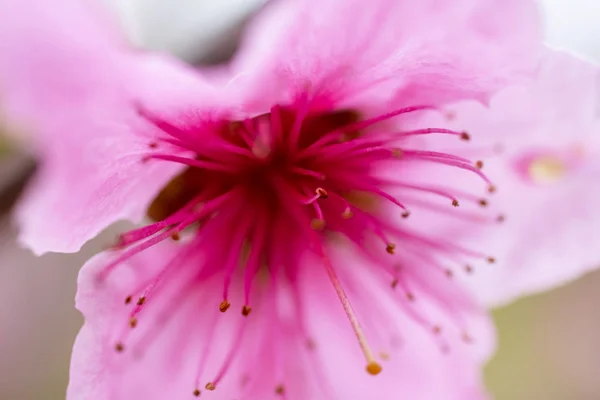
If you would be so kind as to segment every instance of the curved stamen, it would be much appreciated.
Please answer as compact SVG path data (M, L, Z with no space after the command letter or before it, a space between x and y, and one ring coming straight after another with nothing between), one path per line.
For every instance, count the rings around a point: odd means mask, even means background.
M436 108L432 106L413 106L399 109L373 118L351 123L340 128L335 129L325 134L319 139L302 151L301 154L312 151L322 147L324 145L339 140L341 134L355 131L359 131L379 122L401 115L424 110L435 110Z
M191 167L210 170L223 172L234 173L232 174L239 173L239 168L230 165L194 159L166 154L148 154L143 157L144 162L150 159L155 159L173 162L186 165Z

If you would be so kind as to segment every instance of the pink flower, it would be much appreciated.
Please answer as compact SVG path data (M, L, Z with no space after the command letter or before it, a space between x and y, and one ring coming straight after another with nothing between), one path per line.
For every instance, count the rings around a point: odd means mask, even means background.
M515 86L502 91L491 102L490 111L486 113L478 103L466 102L452 107L455 125L468 130L474 135L472 156L486 158L484 170L498 187L498 192L489 206L503 216L503 222L488 235L478 236L473 246L483 246L496 256L498 262L494 267L478 270L468 281L480 298L490 305L497 305L511 300L520 295L540 291L576 278L600 265L600 250L597 245L600 238L600 213L597 206L600 196L595 190L600 172L600 67L576 58L565 53L547 50L537 81L525 85ZM427 123L438 123L440 119L435 115Z
M494 188L473 162L450 152L419 149L419 136L452 137L457 146L470 135L434 125L406 128L419 114L458 99L487 100L493 92L526 76L535 63L539 45L534 4L522 0L441 2L308 0L274 2L255 23L231 69L206 82L198 73L163 57L128 53L111 34L98 35L103 25L94 22L80 2L63 1L65 9L32 0L36 32L9 7L3 10L4 24L22 43L0 59L0 84L7 88L9 113L39 133L45 166L18 214L23 242L37 251L74 251L113 221L126 218L139 223L145 214L157 221L122 234L115 249L96 256L81 270L77 306L87 319L74 347L69 399L188 398L194 395L225 399L398 399L482 399L478 369L493 348L493 336L486 316L450 278L464 262L494 262L487 254L459 246L451 237L438 234L439 216L427 213L432 197L445 219L461 201L463 207L478 207L479 199ZM460 177L442 184L427 170L441 166ZM455 180L473 174L479 181L464 192L454 191ZM77 38L65 33L68 20L78 23ZM46 68L31 68L32 61Z

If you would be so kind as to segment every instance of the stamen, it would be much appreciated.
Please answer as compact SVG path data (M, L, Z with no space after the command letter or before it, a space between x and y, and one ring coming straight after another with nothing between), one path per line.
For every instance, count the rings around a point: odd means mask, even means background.
M245 304L242 308L242 312L241 312L243 316L248 317L252 310L252 308L246 305Z
M308 113L310 104L310 100L308 92L302 94L298 101L298 106L293 125L289 133L288 137L289 139L288 144L288 148L295 149L297 146L300 135L302 124Z
M265 246L265 237L267 234L267 229L264 224L257 224L253 232L252 241L250 252L245 268L244 275L244 305L242 309L242 315L247 316L251 313L251 309L248 305L250 302L250 295L253 281L260 268L261 256L263 253L263 249ZM256 220L261 221L266 220L266 216L258 215Z
M302 157L310 153L314 153L315 150L326 144L337 140L342 134L355 131L359 131L371 125L400 115L425 110L435 110L436 108L432 106L414 106L399 109L395 111L381 115L377 117L352 123L341 128L335 129L325 134L312 144L302 151Z
M437 134L446 134L459 136L461 140L466 140L464 139L466 132L462 131L458 131L442 128L423 128L425 129L420 129L408 131L400 132L396 134L391 134L395 137L401 138L420 135Z
M285 386L284 388L283 384L280 384L276 386L275 391L276 394L282 396L285 394Z
M230 130L232 134L236 134L242 139L244 143L248 148L252 148L254 145L254 140L249 136L249 132L246 128L245 120L244 122L240 122L230 123Z
M346 294L328 257L321 251L323 259L323 264L330 280L346 314L357 338L364 356L367 362L366 369L369 374L376 375L380 373L382 369L380 365L376 361L373 353L367 342L365 334L352 307Z
M215 390L216 387L228 370L231 364L238 352L241 347L241 342L243 338L247 324L246 320L243 320L239 328L236 336L233 343L231 345L230 350L226 356L224 363L214 379L206 384L205 388L208 390Z
M328 194L326 190L320 187L315 190L315 191L318 196L319 194L319 198L322 199L326 199L328 198Z
M422 185L403 182L390 180L381 179L379 182L384 185L389 184L403 188L413 190L425 192L437 195L448 199L452 201L452 204L456 203L458 206L458 199L454 196L446 191L440 188L433 187Z
M296 166L292 166L291 168L290 166L290 172L300 175L305 176L311 177L315 178L319 180L325 180L326 178L324 174L316 172L311 170Z
M191 214L188 214L184 220L174 227L167 230L131 248L124 252L118 257L103 268L98 277L101 280L105 279L112 270L123 262L137 254L169 238L174 233L178 233L199 220L204 216L210 214L213 210L217 208L236 194L240 189L234 189L223 194L204 204L201 210Z
M219 307L219 311L223 313L227 311L230 307L231 305L229 301L228 300L224 300L220 303Z
M350 207L346 207L342 214L342 217L345 219L349 219L353 217L354 215Z
M196 374L195 385L197 389L200 385L200 380L206 366L211 347L217 330L217 325L219 314L215 310L209 323L209 331L208 336L205 341L204 346L200 358L200 363ZM215 390L214 389L214 385L209 389L207 386L204 387L209 390Z
M252 222L252 220L245 217L245 221L244 225L240 226L234 235L231 241L229 257L228 258L225 265L225 273L223 281L223 300L222 304L228 300L228 295L230 284L236 268L238 265L240 260L240 256L248 235L250 233L249 226Z
M282 124L280 110L280 106L276 105L271 108L270 116L271 128L272 137L274 142L282 143L284 139Z
M386 246L386 250L389 254L393 255L395 252L396 245L392 243L388 243Z
M311 220L311 228L316 231L320 231L324 230L326 224L325 220L316 218Z
M191 167L209 170L231 173L239 173L239 169L234 166L228 164L211 162L209 161L204 161L166 154L149 154L144 156L142 160L145 162L149 161L150 159L154 159L168 161L186 165Z

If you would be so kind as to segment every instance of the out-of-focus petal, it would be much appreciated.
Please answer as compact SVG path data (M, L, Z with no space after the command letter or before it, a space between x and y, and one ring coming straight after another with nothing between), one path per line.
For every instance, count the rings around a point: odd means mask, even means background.
M529 85L511 87L501 92L492 100L490 110L473 103L465 103L451 107L455 116L454 125L472 133L475 154L480 150L485 172L499 188L490 199L490 205L503 220L486 235L479 235L473 242L473 246L489 251L497 260L496 264L478 270L466 280L480 298L490 305L500 305L523 295L548 289L576 278L600 265L600 251L597 244L600 239L600 215L597 205L600 200L597 182L600 175L600 67L566 53L549 51L545 55L539 78Z
M139 221L152 198L181 169L176 165L144 165L141 160L158 133L156 129L138 115L136 107L140 104L161 109L171 107L177 108L215 97L214 89L181 64L166 57L133 53L121 44L118 34L106 20L110 20L98 5L87 1L61 1L60 6L33 0L28 0L32 13L22 13L25 3L7 2L2 5L0 36L5 47L0 57L0 86L3 110L15 128L23 130L33 150L41 158L41 168L17 212L17 220L21 228L21 241L39 254L49 251L76 252L83 243L120 218Z
M343 99L365 91L384 92L389 96L410 97L412 104L443 102L467 97L487 100L492 92L532 71L536 64L540 36L535 3L530 1L467 0L449 3L444 1L430 0L416 2L381 0L370 2L367 8L362 1L329 1L325 3L311 0L277 2L255 21L234 65L241 80L257 73L261 78L251 83L260 87L263 101L266 95L271 102L296 95L308 88L317 95L333 95Z

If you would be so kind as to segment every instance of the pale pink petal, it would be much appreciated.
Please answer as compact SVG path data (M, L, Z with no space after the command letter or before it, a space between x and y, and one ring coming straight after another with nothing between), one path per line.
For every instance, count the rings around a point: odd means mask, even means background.
M17 220L21 228L20 241L39 254L49 251L75 252L85 242L112 223L121 219L140 221L150 201L181 167L174 165L146 165L141 161L159 131L138 115L136 107L141 105L160 109L185 105L217 97L212 89L186 67L165 57L133 53L120 43L117 34L103 19L102 8L91 2L65 0L55 4L40 1L28 0L25 2L3 2L0 20L0 36L6 45L0 57L0 86L3 97L2 107L16 128L24 131L33 150L41 160L40 171L17 211ZM22 12L27 5L31 12Z
M285 399L371 399L392 400L402 396L418 399L478 400L486 398L481 382L480 369L494 347L490 323L475 306L466 304L454 289L448 291L448 280L438 282L447 289L438 292L435 275L422 271L437 291L421 290L415 283L416 302L412 304L403 299L403 294L376 280L376 266L370 265L357 254L340 249L332 257L354 306L365 327L369 343L382 361L383 371L377 376L368 375L364 369L365 362L347 319L319 261L309 258L300 273L301 280L281 287L277 293L258 283L252 314L247 319L249 324L238 347L239 353L216 391L201 394L224 400L235 398L262 399L276 398L278 379L285 383ZM156 276L158 269L182 251L181 245L163 244L130 259L101 283L98 277L113 256L109 253L100 254L86 264L80 273L77 306L87 319L76 341L73 354L68 398L81 400L193 398L194 384L208 342L210 350L198 389L205 392L203 385L216 375L231 344L240 323L247 321L234 309L240 302L239 293L234 291L231 310L224 314L218 312L222 277L207 281L185 294L198 262L187 260L155 297L148 298L133 330L128 325L129 314L136 300L127 306L123 300L131 294L130 289ZM464 343L461 338L462 332L454 317L429 295L435 294L464 312L472 343ZM442 327L442 333L438 335L409 317L402 307L414 307L417 312L430 318ZM298 315L291 288L297 283L304 314ZM117 342L125 344L122 353L114 351ZM281 313L279 321L273 319L275 313ZM441 344L447 345L449 352L442 351Z
M455 286L442 275L440 280L433 272L416 264L407 266L413 271L405 278L413 290L414 302L407 301L400 289L394 290L376 279L371 266L349 249L340 248L333 260L338 269L352 303L365 329L370 344L379 357L385 355L382 365L383 371L377 376L368 376L360 366L364 363L355 338L347 334L344 328L348 323L326 277L317 267L304 274L304 287L306 298L308 328L319 345L319 352L324 361L325 372L338 392L340 399L395 399L401 397L408 397L416 399L483 399L487 397L482 384L481 368L495 349L493 328L489 320L474 303L460 304L464 300L460 288ZM468 344L462 341L463 333L451 314L442 308L436 300L441 300L457 310L466 311L464 322L468 327L472 342ZM438 336L425 326L412 319L405 310L411 307L418 313L441 328L441 332ZM412 273L421 274L436 291L425 290L418 285ZM448 347L448 351L441 349L440 345Z
M490 205L497 215L503 215L506 219L484 235L479 235L473 242L473 246L484 249L497 258L497 263L477 270L467 281L480 298L490 305L500 305L523 295L548 289L576 278L587 272L600 266L600 251L597 245L600 239L600 213L597 208L600 198L597 182L600 174L600 67L565 53L548 51L538 79L529 85L509 88L501 92L493 99L489 110L473 103L465 103L451 107L455 118L453 125L459 129L467 129L472 135L473 156L484 159L484 171L498 187L497 194L490 197Z
M398 95L405 105L409 97L412 104L437 103L463 98L487 99L492 92L530 72L535 68L540 36L536 8L533 1L462 0L451 2L429 0L416 2L383 0L372 1L367 8L362 0L334 1L301 0L276 2L257 18L234 65L234 71L242 83L247 77L249 84L260 87L261 98L256 101L285 101L308 89L317 95L333 96L338 100L344 100L357 94L387 97ZM261 79L250 78L257 73Z

